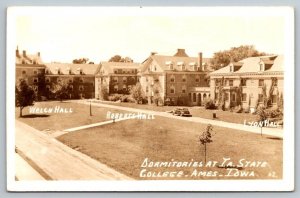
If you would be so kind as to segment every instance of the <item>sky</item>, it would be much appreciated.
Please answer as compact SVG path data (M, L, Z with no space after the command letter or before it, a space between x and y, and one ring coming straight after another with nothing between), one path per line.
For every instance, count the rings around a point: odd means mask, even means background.
M257 50L268 53L277 54L283 54L284 50L284 18L276 15L266 16L245 15L239 16L232 15L220 16L212 14L204 15L175 14L173 13L161 14L140 14L135 15L118 13L110 12L100 13L93 11L93 13L69 11L67 12L62 11L56 12L45 10L41 14L22 13L16 17L16 43L20 51L26 50L28 54L34 54L40 52L44 62L70 62L74 59L85 57L96 63L109 60L109 58L117 54L123 57L127 56L132 58L136 62L142 62L153 52L164 55L171 55L175 54L178 48L184 48L189 56L194 57L201 51L204 57L212 57L215 52L228 49L242 45L254 45Z

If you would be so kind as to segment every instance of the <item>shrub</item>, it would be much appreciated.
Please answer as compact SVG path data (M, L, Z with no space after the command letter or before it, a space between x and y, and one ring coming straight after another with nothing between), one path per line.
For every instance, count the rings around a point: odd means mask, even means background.
M108 95L108 100L111 101L119 101L120 100L121 102L122 95L120 94L113 94L109 96Z
M216 105L215 105L213 100L212 99L208 99L204 101L205 110L206 109L216 109Z
M120 99L122 103L123 102L128 102L133 103L136 101L129 95L122 95Z

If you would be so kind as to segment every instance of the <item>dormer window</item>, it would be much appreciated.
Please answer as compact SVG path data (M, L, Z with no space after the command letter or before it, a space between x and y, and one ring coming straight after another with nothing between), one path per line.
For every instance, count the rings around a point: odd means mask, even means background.
M172 61L166 61L165 63L168 67L169 70L173 70L174 69Z
M191 70L196 71L197 71L197 63L193 62L192 62L188 65L190 65Z
M71 70L70 67L67 67L67 73L70 74L71 74Z
M77 70L78 74L82 75L83 73L82 69L81 68L77 68Z
M264 71L265 69L265 64L262 62L259 63L260 67L260 71Z
M181 69L182 71L186 69L186 68L183 62L181 61L182 62L177 62L177 66L181 67Z
M50 73L48 69L46 69L45 72L47 74L49 74Z
M56 67L55 69L56 73L57 74L61 74L60 68Z
M230 72L234 72L234 66L231 64L229 68L230 70Z

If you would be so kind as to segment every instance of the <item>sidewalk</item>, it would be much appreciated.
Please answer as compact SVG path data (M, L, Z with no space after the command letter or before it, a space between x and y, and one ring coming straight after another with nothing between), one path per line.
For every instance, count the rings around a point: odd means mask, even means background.
M260 134L261 134L261 129L263 135L268 135L283 138L283 131L282 129L274 128L262 128L256 127L246 126L242 124L232 123L221 121L196 117L185 117L175 116L169 113L165 112L161 112L134 108L117 106L108 104L96 103L92 103L93 106L103 107L116 109L133 112L137 112L149 114L159 116L187 121L205 124L211 124L215 126L218 126L233 129L240 130L253 133ZM89 105L89 102L85 100L78 100L74 101L69 101L72 102L80 103L84 104Z
M26 158L33 162L36 167L31 167L40 173L42 170L42 175L47 175L48 179L53 180L130 180L132 179L95 160L86 155L72 149L53 138L21 122L16 120L16 147ZM18 169L22 168L22 166L15 167ZM18 172L22 170L15 170Z

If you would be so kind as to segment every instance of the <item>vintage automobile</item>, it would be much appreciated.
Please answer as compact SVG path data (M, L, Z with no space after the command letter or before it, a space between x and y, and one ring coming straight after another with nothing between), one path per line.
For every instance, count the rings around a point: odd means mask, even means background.
M171 111L173 115L179 116L192 117L192 116L187 108L178 108L174 109L173 111Z

